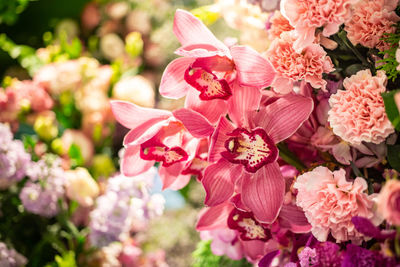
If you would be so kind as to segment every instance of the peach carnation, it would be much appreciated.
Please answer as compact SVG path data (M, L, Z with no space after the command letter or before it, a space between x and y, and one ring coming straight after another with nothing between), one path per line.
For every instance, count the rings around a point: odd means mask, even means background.
M271 86L273 87L276 92L284 94L292 91L294 81L303 80L311 84L311 87L325 89L327 83L322 76L323 73L328 73L334 70L332 62L330 58L319 44L312 44L308 46L300 53L296 52L293 47L296 37L293 32L283 32L280 36L280 38L273 41L267 53L267 57L274 67L277 73L274 81Z
M384 104L381 93L386 91L386 87L387 77L383 71L378 71L376 76L372 76L370 70L361 70L356 74L344 80L343 85L346 90L340 90L335 94L331 95L329 101L331 109L328 113L328 120L335 134L351 144L359 144L363 141L378 144L384 141L390 134L394 132L394 129L386 114Z
M282 0L281 5L281 11L295 29L299 37L295 44L296 51L300 51L305 47L311 44L314 40L315 30L320 27L324 27L322 34L327 37L338 32L340 25L350 18L351 14L351 6L359 0L331 0L327 1L311 0Z
M284 17L280 11L275 11L275 12L269 21L269 25L270 27L268 31L269 36L268 36L270 40L275 40L273 39L279 38L282 32L290 31L294 29L290 24L288 20Z
M319 166L313 170L302 175L297 178L294 186L298 191L296 203L304 210L305 215L312 227L312 233L318 240L322 242L326 241L329 233L331 233L338 243L350 240L357 243L363 240L363 235L356 230L351 220L355 216L361 216L370 219L375 219L372 211L373 205L373 201L371 197L365 193L368 187L366 181L362 178L357 177L353 182L346 181L346 174L344 169L332 172L326 167Z
M384 186L379 194L378 199L378 211L390 224L400 225L400 181L396 180L389 180Z
M385 33L394 33L397 28L393 25L400 20L400 17L396 15L395 10L398 0L361 0L354 8L351 20L345 23L345 29L347 32L348 39L355 45L360 44L369 48L377 48L382 51L389 49L389 44L381 40Z

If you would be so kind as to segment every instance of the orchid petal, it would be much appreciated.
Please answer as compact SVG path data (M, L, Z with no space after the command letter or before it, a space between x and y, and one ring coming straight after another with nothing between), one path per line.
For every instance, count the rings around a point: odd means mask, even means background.
M184 79L184 75L189 66L193 63L195 59L193 58L182 57L174 60L170 63L168 65L164 71L161 80L159 91L161 95L167 98L178 99L186 95L190 85L188 85Z
M256 87L260 88L267 87L271 84L274 79L275 75L274 69L270 63L257 52L253 49L249 47L245 46L233 46L230 50L234 61L236 66L237 71L238 79L241 85Z
M279 214L279 219L281 223L281 226L287 224L289 229L293 232L296 233L306 233L310 232L311 228L311 226L306 218L303 210L299 207L295 205L289 204L287 205L283 205Z
M230 198L233 194L234 190L234 184L232 180L232 177L240 176L241 170L242 170L240 165L234 165L224 159L221 159L216 163L208 166L205 170L204 176L202 180L203 187L205 188L206 193L205 204L209 206L215 206L224 202Z
M185 127L193 136L197 138L201 138L210 136L213 132L214 128L210 123L204 116L197 112L186 108L183 108L176 110L172 113L176 118L182 122Z
M395 238L396 234L396 232L392 230L393 231L385 232L383 231L373 224L369 219L362 217L357 216L352 218L352 222L354 225L357 231L365 235L365 236L374 238L380 240L391 239Z
M192 88L188 92L185 103L185 107L193 110L201 114L206 118L207 118L209 122L213 124L217 122L220 116L224 116L227 112L227 105L226 101L219 99L210 100L204 101L200 100L199 97L200 92Z
M128 146L125 151L124 154L121 164L121 169L122 173L126 176L135 176L140 174L146 171L152 167L154 165L155 161L150 161L144 160L140 158L140 145L135 145L131 146Z
M280 254L280 252L278 249L267 254L262 258L258 264L258 267L270 267L272 262L274 258Z
M226 135L231 132L236 128L224 117L220 117L219 121L216 127L214 132L211 137L210 143L210 147L208 157L208 161L213 162L218 161L222 156L221 157L221 152L226 151L225 145L225 141L231 137Z
M244 176L246 177L242 184L242 194L241 194L243 203L253 212L256 219L261 222L270 224L276 219L282 206L285 192L285 181L280 171L279 166L275 161L274 163L268 164L259 170L252 176Z
M197 18L189 12L181 9L178 9L175 14L174 21L173 30L175 35L183 46L198 44L199 40L203 43L209 44L223 50L227 50L226 46L214 36L212 32Z
M233 206L228 203L223 203L221 204L213 207L209 207L205 208L200 212L199 219L196 226L196 230L199 231L211 230L221 228L227 228L227 219L229 215L233 208Z
M258 112L253 120L255 126L261 126L274 141L275 143L279 143L292 135L300 128L304 121L308 119L313 109L313 102L311 98L290 94L282 97Z
M224 56L226 54L217 48L209 44L190 44L192 45L183 46L179 48L175 51L175 54L185 57L197 58L206 57L212 57L217 55Z
M168 124L172 121L176 119L172 117L170 118L165 120L157 121L155 124L153 119L128 132L124 138L123 142L124 146L131 145L141 144L155 136L163 127L168 126Z
M164 120L172 116L171 112L165 110L146 108L138 106L129 102L123 101L117 101L115 100L110 102L112 110L117 121L127 128L132 129L139 127L146 123L152 122L153 124L159 121Z
M162 190L164 190L168 188L175 190L181 189L182 188L188 183L190 179L190 175L181 175L181 173L185 165L185 162L179 162L167 167L160 166L159 169L159 173L161 181L162 179L163 185Z
M247 257L249 259L252 261L255 261L262 257L265 253L265 244L267 244L263 241L257 240L253 240L249 241L243 241L241 242L243 246L244 252L244 253Z
M249 111L258 110L262 96L259 89L254 87L250 87L240 86L237 82L233 86L233 94L228 101L228 107L229 115L232 120L237 126L242 127L249 127L248 122L247 115Z

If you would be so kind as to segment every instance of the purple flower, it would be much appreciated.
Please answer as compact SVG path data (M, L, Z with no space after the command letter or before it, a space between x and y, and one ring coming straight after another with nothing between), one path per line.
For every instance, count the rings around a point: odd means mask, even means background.
M341 266L344 267L372 266L376 266L378 259L379 254L375 253L371 251L352 244L348 244L346 248L346 250L344 258Z
M7 248L6 244L2 242L0 242L0 266L5 267L16 267L23 266L27 264L27 262L26 258L11 248L12 249Z
M148 191L149 182L154 176L154 169L151 170L139 176L133 177L126 177L122 175L115 176L109 179L105 194L97 198L96 203L96 207L90 214L91 221L89 226L91 230L89 238L93 246L99 247L103 247L115 241L122 241L128 238L132 225L136 222L145 223L151 218L162 213L164 204L164 199L159 195L150 195Z
M317 258L317 254L316 249L313 249L309 247L305 247L299 254L298 257L299 255L300 266L303 267L309 267L314 266L316 265L318 260Z
M29 212L47 217L55 216L59 211L59 207L58 200L64 197L65 174L63 170L60 166L61 162L59 158L52 158L49 156L37 162L33 162L30 167L27 174L30 179L25 185L20 194L20 198L25 209Z
M26 175L26 171L30 163L30 155L24 150L24 146L20 140L13 140L13 136L8 126L0 123L0 189L6 189L11 185L19 181Z

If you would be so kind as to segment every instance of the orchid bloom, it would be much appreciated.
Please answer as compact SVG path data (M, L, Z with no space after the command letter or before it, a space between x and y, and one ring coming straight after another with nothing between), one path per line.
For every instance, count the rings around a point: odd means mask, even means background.
M174 52L182 57L174 60L168 65L162 77L160 88L160 94L168 98L178 99L184 96L194 89L198 94L198 99L203 101L219 99L220 100L228 100L235 92L233 85L234 81L243 86L255 87L259 89L269 86L274 78L274 70L270 63L254 50L245 46L233 46L229 48L215 37L203 23L189 12L182 10L177 10L175 14L173 30L182 46Z
M121 165L121 171L126 176L134 176L147 170L155 164L155 162L160 162L159 173L163 183L163 188L179 189L186 185L192 175L201 175L203 170L206 165L203 161L207 151L204 150L204 138L212 134L213 128L203 116L193 111L185 109L175 111L175 117L171 112L157 109L143 108L128 102L122 101L111 101L112 110L117 120L125 127L131 129L125 137L124 140L125 151ZM192 131L192 129L187 130L178 118L192 117L192 122L199 124L202 131Z
M236 108L229 113L233 123L229 122L225 117L221 117L211 138L209 153L209 161L214 163L206 168L202 182L206 192L205 205L214 206L224 202L233 196L234 192L240 193L241 201L245 207L254 214L255 219L262 223L272 223L277 217L282 206L285 192L285 182L277 162L278 156L278 150L276 144L290 137L302 124L309 116L313 109L313 103L311 98L290 94L279 98L269 105L258 108L261 97L247 88L238 88L238 94L233 95L233 101L237 103Z

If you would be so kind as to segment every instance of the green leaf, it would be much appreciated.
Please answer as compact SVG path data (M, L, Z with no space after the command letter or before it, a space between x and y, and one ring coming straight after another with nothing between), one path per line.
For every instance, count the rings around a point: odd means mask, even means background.
M382 93L382 96L384 101L386 113L389 119L392 123L396 130L400 131L400 115L399 110L394 99L394 97L396 93L400 93L400 89L395 91L388 92L386 93Z
M387 150L388 151L387 154L388 161L392 168L398 171L400 171L400 145L388 145Z
M82 155L81 150L79 146L75 144L72 144L69 149L68 154L71 160L72 169L73 168L80 166L83 166L84 162L83 156Z

